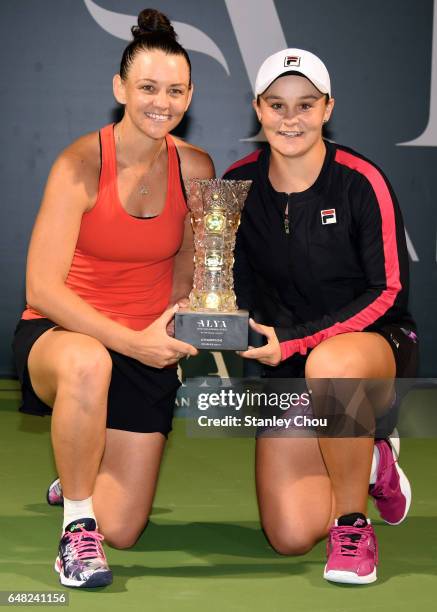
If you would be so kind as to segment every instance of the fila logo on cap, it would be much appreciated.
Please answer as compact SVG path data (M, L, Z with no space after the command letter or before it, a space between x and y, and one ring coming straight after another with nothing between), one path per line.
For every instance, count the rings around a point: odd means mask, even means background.
M322 224L325 225L330 224L334 224L337 222L336 217L336 213L335 209L328 209L326 210L322 210L321 213Z
M300 66L300 56L286 56L284 62L284 67L296 66Z

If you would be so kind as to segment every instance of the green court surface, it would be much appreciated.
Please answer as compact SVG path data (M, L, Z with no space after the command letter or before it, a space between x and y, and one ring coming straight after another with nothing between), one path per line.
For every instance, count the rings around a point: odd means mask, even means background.
M107 548L107 555L114 574L114 583L104 590L68 590L71 610L132 610L192 612L275 611L289 610L294 612L427 611L435 610L437 594L437 442L435 438L402 440L401 462L413 485L413 502L409 517L404 524L394 528L380 523L371 508L380 547L379 580L373 585L357 587L328 584L322 577L326 546L322 542L307 556L296 558L279 557L268 545L259 527L253 480L253 441L246 438L194 439L187 436L184 419L176 419L162 470L151 522L135 547L124 551ZM62 591L53 568L61 519L61 509L46 506L44 492L54 473L49 434L50 419L17 414L18 392L10 389L16 384L0 381L0 416L1 420L0 461L1 502L0 513L0 591Z

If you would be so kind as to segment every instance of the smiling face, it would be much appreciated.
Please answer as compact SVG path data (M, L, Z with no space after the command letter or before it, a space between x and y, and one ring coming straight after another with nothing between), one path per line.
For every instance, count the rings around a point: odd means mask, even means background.
M272 149L286 157L301 157L318 147L323 146L322 133L323 123L329 119L334 105L333 97L327 103L326 98L306 77L298 75L286 75L275 80L265 92L259 96L258 101L254 100L254 107L267 139Z
M159 50L146 50L136 54L124 80L118 74L114 78L114 94L118 102L125 105L125 116L143 133L153 139L158 139L163 137L177 126L181 120L190 103L192 95L192 87L190 83L189 68L185 59L182 55L167 54Z

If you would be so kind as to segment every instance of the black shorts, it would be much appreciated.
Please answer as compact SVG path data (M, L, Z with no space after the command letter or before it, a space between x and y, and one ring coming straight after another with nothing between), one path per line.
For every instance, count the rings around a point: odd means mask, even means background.
M413 378L417 376L418 360L418 340L415 331L401 325L395 324L390 324L369 331L382 335L388 342L392 350L394 356L396 367L396 378ZM305 378L305 366L309 353L306 355L296 354L274 367L264 366L264 376L270 378L285 378L289 377L298 378Z
M415 331L401 324L390 324L369 331L382 335L388 342L393 352L396 365L396 379L412 379L417 376L418 362L418 340ZM395 382L395 396L392 404L383 415L376 418L376 438L386 438L393 430L397 424L400 406L403 398L411 386L405 381L400 380ZM286 379L290 378L305 379L305 366L308 355L296 354L274 367L263 366L263 377L270 379Z
M136 360L107 348L112 360L112 375L108 394L107 417L107 428L144 433L159 432L166 436L172 430L172 421L177 391L180 385L176 367L158 369L145 365ZM27 366L29 353L36 340L47 330L57 325L50 320L44 319L20 320L16 328L12 347L14 354L16 367L22 390L22 403L20 411L25 413L42 416L52 413L52 409L37 396L32 387Z

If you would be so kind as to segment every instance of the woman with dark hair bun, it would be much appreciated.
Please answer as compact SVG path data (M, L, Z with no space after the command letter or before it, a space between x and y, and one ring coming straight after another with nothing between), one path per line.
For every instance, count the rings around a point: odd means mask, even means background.
M132 35L136 38L146 33L155 32L160 32L160 33L168 36L176 41L177 35L167 16L155 9L148 8L143 10L138 16L138 25L131 28Z
M48 488L48 503L64 505L63 528L55 568L63 585L74 587L92 587L108 585L113 580L102 546L103 538L116 548L132 547L145 527L152 504L163 450L171 425L178 382L176 365L182 357L198 354L195 348L170 336L167 330L179 305L185 304L192 282L193 244L182 179L214 177L212 159L203 151L169 134L180 123L192 99L191 64L167 17L152 9L145 9L132 30L134 38L124 51L119 72L113 79L114 98L125 107L122 121L81 137L63 151L52 167L29 247L26 290L27 304L15 331L14 352L23 394L22 411L40 415L52 413L52 441L59 478Z
M183 56L188 66L189 78L189 87L191 90L191 63L188 55L186 51L177 41L177 35L169 20L165 15L154 9L145 9L138 15L138 25L130 28L134 39L126 48L122 57L120 69L120 78L126 79L129 68L139 51L154 50L159 50L169 55Z

